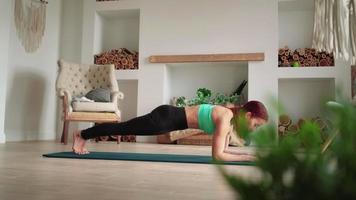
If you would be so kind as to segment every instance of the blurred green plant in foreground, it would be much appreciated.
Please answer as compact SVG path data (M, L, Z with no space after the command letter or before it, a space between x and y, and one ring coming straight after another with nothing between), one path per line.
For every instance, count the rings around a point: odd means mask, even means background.
M332 117L333 127L332 132L329 136L330 145L326 151L322 151L326 144L322 144L320 129L317 125L310 121L305 122L296 134L289 135L280 140L276 137L277 131L273 123L267 124L252 133L248 133L247 128L240 129L240 135L245 136L249 135L256 146L256 154L258 159L255 163L257 169L261 172L262 176L260 179L249 180L227 172L223 165L216 165L224 178L236 193L236 199L263 200L282 200L286 199L290 200L319 199L356 199L356 108L348 102L344 101L340 103L332 102L326 103L326 107Z

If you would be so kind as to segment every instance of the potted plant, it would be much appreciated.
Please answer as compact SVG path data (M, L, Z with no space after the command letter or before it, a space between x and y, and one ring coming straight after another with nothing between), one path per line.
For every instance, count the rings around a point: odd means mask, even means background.
M243 97L242 92L247 83L245 79L233 93L229 95L220 93L213 94L211 90L206 88L198 88L196 93L196 97L192 99L187 99L186 97L182 96L175 99L173 104L176 106L180 107L197 105L204 104L224 105L229 104L233 104L238 105L242 103L243 103Z
M277 140L276 135L275 124L271 123L260 128L253 133L249 133L246 128L239 131L243 135L250 135L256 146L258 159L255 163L256 168L260 171L262 175L260 179L251 181L228 173L222 165L216 165L224 178L236 193L236 197L240 199L258 200L311 199L356 199L356 130L356 108L346 101L341 103L330 102L326 105L333 118L333 133L326 144L321 145L320 128L314 123L310 121L306 121L299 130L297 134L288 135L282 140ZM242 124L246 122L238 122Z

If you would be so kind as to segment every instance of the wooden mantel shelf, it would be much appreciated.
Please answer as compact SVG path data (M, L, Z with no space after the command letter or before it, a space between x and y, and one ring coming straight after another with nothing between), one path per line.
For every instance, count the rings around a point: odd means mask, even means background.
M149 62L152 63L179 63L200 62L226 62L247 61L264 61L264 53L237 53L235 54L207 54L185 55L154 55L149 57Z

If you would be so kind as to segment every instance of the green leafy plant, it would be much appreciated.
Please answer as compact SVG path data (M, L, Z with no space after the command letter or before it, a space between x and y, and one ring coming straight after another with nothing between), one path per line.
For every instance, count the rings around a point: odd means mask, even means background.
M204 88L199 88L196 93L196 97L192 99L189 100L185 98L187 97L182 96L177 98L175 105L180 107L197 105L204 104L224 105L228 103L236 104L240 104L241 102L241 95L233 94L229 95L218 93L214 95L213 94L210 89Z
M197 105L204 104L224 105L229 103L234 104L241 104L242 102L242 95L241 95L248 81L244 80L243 80L235 91L231 94L230 95L224 94L219 93L213 94L211 90L206 88L198 88L196 93L196 97L192 99L186 99L186 97L182 96L177 98L175 105L176 106L180 107Z
M176 106L181 107L187 106L186 105L186 98L182 96L182 97L177 98L176 102Z
M313 199L356 199L356 122L356 108L345 101L339 103L333 102L329 102L326 106L330 113L333 120L333 133L329 138L329 148L325 151L325 144L322 144L320 129L316 124L310 121L306 121L296 133L285 136L282 141L277 139L277 131L274 123L268 124L251 133L246 129L240 129L240 134L244 136L249 136L256 146L256 150L258 159L255 163L256 167L262 174L258 180L247 180L235 175L229 173L220 165L216 165L224 178L236 193L236 198L254 200L282 200L286 199L290 200ZM240 126L246 122L234 121Z

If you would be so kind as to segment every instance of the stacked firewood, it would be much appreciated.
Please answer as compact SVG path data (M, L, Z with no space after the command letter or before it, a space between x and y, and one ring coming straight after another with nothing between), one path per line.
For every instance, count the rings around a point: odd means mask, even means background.
M312 48L300 48L293 51L287 47L284 47L279 49L278 58L278 66L281 67L290 67L296 64L297 62L297 66L303 67L316 66L334 66L334 58L333 53L329 53L324 51L317 51L316 49Z
M307 120L300 118L297 123L293 123L291 119L288 115L280 115L279 119L278 128L278 133L280 137L281 137L285 136L289 134L297 134L299 130ZM324 142L329 136L328 134L332 127L331 121L322 119L319 117L315 117L310 120L310 122L311 122L318 126L321 131L321 137Z
M289 116L285 115L281 115L279 118L278 128L278 132L279 136L283 136L287 134L288 132L293 133L295 133L298 129L297 125L293 124L292 125L292 121Z
M110 64L114 64L116 69L130 69L130 70L134 69L138 69L138 52L132 51L134 52L132 52L125 48L122 48L118 49L114 49L100 54L94 55L94 63L100 65Z

